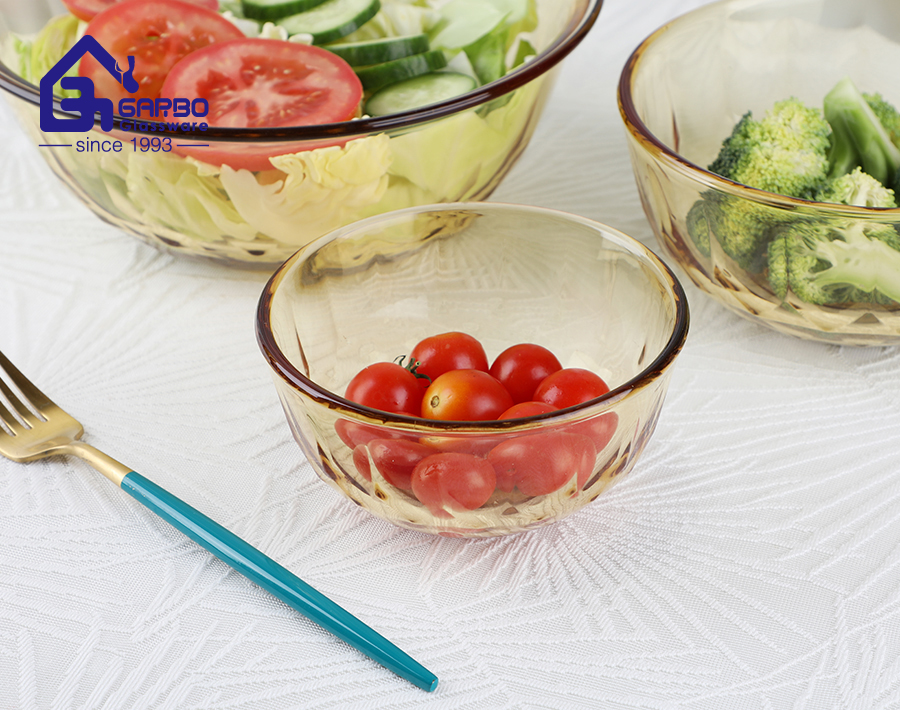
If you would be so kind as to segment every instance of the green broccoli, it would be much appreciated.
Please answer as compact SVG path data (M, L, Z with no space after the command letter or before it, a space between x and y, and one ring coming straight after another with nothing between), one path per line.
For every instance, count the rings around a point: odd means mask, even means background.
M760 121L754 120L750 111L738 121L729 137L724 141L718 156L708 167L710 171L744 185L791 197L811 199L827 176L831 129L820 110L807 107L795 97L778 102Z
M888 135L894 145L900 148L900 112L890 103L886 101L880 93L862 93L863 97L876 116Z
M689 235L699 251L705 256L709 257L711 253L710 232L709 222L706 212L707 205L703 199L699 199L693 204L686 217L686 227Z
M859 166L851 172L829 181L816 193L816 201L859 206L882 208L896 208L896 204L894 191L886 187L862 170Z
M790 290L802 301L816 304L873 303L896 306L900 298L900 237L891 225L867 223L862 221L838 220L829 223L810 219L800 219L781 230L768 246L768 281L774 293L784 300Z
M721 245L723 251L741 268L752 273L760 273L765 267L767 246L775 230L786 220L793 219L793 214L727 194L707 190L692 207L687 218L688 232L700 252L708 256L710 252L710 243L713 238Z
M877 115L850 78L843 78L824 98L824 114L833 131L832 143L828 156L828 178L836 178L851 172L857 165L883 185L896 190L898 186L897 180L900 169L900 150L891 140L890 136ZM886 116L890 115L880 106L879 111Z

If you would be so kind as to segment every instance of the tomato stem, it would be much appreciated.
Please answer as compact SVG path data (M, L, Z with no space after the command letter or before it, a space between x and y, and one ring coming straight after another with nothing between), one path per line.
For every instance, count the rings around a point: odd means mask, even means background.
M397 358L394 361L412 374L418 379L426 379L429 383L433 380L427 375L418 371L417 368L422 364L418 361L411 358L407 364L403 364L407 357L406 355L402 355Z

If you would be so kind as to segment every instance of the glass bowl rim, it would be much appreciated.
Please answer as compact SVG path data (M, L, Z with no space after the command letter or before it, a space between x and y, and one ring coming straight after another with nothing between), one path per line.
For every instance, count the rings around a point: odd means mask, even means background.
M349 418L370 423L375 420L384 425L398 425L419 431L469 431L473 432L504 431L537 422L546 422L591 409L603 410L654 381L668 369L683 347L688 333L690 318L687 297L676 275L654 252L637 240L603 223L563 211L536 206L499 202L460 202L420 205L376 215L336 229L299 250L276 270L269 279L260 297L256 313L256 333L258 345L271 369L292 388ZM601 396L576 405L544 414L507 420L469 421L434 420L385 412L357 404L323 387L301 373L285 355L275 340L270 317L272 299L281 282L291 268L326 243L356 229L404 215L428 211L449 211L470 209L524 212L552 216L591 228L623 247L635 258L655 268L660 281L675 304L675 314L670 335L664 346L648 365L633 377Z
M572 20L564 32L536 57L498 79L462 95L424 107L381 117L362 118L336 123L302 126L263 128L233 128L209 127L203 134L203 140L242 142L266 141L272 142L328 140L337 137L353 137L413 127L476 107L512 92L548 72L565 58L584 38L597 20L604 0L585 0L583 15ZM0 60L0 87L31 104L40 105L39 88L20 77ZM184 137L182 133L164 128L157 121L140 121L161 126L153 135ZM60 106L60 97L54 96L54 112L63 115L78 116L63 111ZM114 114L114 129L120 129L121 122L131 120ZM95 117L95 127L99 127L101 118Z
M633 50L626 62L620 76L617 92L619 112L627 131L652 158L667 165L679 173L714 190L754 202L782 209L813 208L835 216L856 219L886 215L892 217L900 214L900 208L877 208L820 202L790 197L748 186L720 176L692 162L671 149L652 133L641 117L634 102L633 87L641 61L657 40L676 25L688 23L708 13L720 11L723 7L734 4L747 5L746 0L718 0L685 13L664 24L649 35Z

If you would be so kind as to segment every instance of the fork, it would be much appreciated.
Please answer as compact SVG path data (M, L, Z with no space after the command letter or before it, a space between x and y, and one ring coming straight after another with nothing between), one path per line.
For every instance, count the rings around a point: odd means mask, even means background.
M297 611L404 679L429 692L436 690L438 678L403 651L361 621L254 547L180 499L104 453L80 440L84 432L81 424L55 404L35 386L0 352L0 455L17 462L25 462L57 455L73 455L82 459L145 506L231 567ZM4 374L19 392L14 392L3 378Z

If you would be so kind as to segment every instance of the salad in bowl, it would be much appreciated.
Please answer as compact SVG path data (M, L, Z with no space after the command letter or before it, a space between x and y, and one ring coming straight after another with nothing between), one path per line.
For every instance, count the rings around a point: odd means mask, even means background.
M162 249L242 265L272 267L330 230L368 216L419 204L484 199L493 191L527 145L552 85L554 70L587 33L600 11L600 0L64 0L68 13L4 10L0 16L0 85L12 94L11 105L55 173L100 217ZM87 129L80 127L92 112L95 119Z

